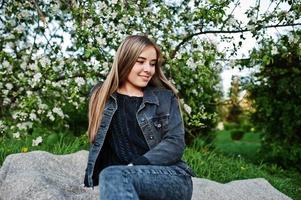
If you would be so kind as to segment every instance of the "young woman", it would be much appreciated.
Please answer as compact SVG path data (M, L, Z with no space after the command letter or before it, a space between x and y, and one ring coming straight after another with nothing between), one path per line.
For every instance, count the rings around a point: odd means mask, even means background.
M184 128L175 87L168 81L161 70L162 58L160 50L156 44L146 36L134 35L128 37L123 41L118 49L110 72L102 85L97 85L92 89L89 106L89 126L88 131L91 144L85 176L85 186L92 187L99 184L101 200L153 199L157 200L161 199L184 200L192 199L192 179L193 173L186 163L181 160L185 146L184 135Z

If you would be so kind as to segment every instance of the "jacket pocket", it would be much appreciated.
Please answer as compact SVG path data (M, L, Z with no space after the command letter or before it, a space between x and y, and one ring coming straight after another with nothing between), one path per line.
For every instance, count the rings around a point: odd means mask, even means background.
M168 131L169 116L167 115L163 116L161 116L152 118L152 124L155 128L155 130L159 132L161 137L162 138Z

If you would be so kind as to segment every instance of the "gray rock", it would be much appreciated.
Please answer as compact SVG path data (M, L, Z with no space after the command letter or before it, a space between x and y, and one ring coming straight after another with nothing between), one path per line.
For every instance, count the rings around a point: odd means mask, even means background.
M84 176L84 171L86 166L88 151L80 151L76 153L65 155L56 155L41 151L34 151L34 152L14 154L8 156L4 162L0 170L0 200L28 199L33 200L58 199L56 200L70 199L74 200L85 199L98 199L98 186L93 189L86 188L82 185ZM226 184L222 184L205 179L197 178L193 178L193 200L203 200L207 199L214 200L220 199L227 200L258 200L286 200L291 199L274 188L263 178L243 180L233 181Z

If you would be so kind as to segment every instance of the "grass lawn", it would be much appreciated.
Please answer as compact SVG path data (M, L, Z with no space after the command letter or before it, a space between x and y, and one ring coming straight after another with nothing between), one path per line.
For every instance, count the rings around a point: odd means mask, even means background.
M260 148L260 143L259 134L254 132L250 132L246 133L245 134L241 140L237 140L237 141L231 139L230 131L218 131L215 143L217 151L218 151L226 155L233 156L242 157L245 159L255 163L260 163L261 161L260 157L258 154L258 152Z
M197 144L202 144L202 142L197 140L195 141L193 146L186 149L184 159L186 160L196 173L198 177L205 178L223 183L229 182L234 180L256 178L265 178L271 184L280 191L295 200L301 199L301 173L291 170L285 170L275 165L263 164L258 154L258 151L260 147L259 138L256 133L248 133L239 141L233 141L230 136L230 132L226 131L219 131L215 142L216 150L211 151Z
M254 178L264 178L270 182L277 189L295 200L301 199L301 174L295 171L285 170L280 168L275 165L260 164L257 152L260 146L258 136L253 133L247 133L241 141L232 141L228 131L217 132L216 146L216 150L210 151L202 146L202 141L196 140L194 145L191 147L187 147L184 154L184 158L194 171L198 177L205 178L219 182L224 183L235 180ZM84 149L88 149L87 135L83 135L79 137L75 137L61 133L55 138L45 136L43 142L38 146L33 147L31 138L16 139L0 137L0 166L1 166L6 156L13 153L18 153L37 150L42 150L57 154L66 154L78 151Z

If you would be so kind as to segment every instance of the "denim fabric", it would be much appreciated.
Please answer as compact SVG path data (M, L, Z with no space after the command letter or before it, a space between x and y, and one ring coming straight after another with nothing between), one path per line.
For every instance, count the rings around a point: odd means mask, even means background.
M146 165L128 166L117 165L113 166L106 167L100 174L99 177L100 200L138 200L140 199L145 200L190 200L192 195L192 183L191 176L177 166L162 166Z
M191 175L194 176L194 174L188 165L181 160L185 147L185 141L184 136L185 134L183 122L181 116L177 99L171 90L156 88L149 86L144 89L143 100L136 114L137 121L150 150L143 155L149 161L150 165L168 166L175 165L183 169ZM106 167L106 163L103 162L104 155L102 153L104 149L102 149L113 116L118 107L117 103L116 92L111 95L106 104L102 115L102 119L94 142L90 148L84 182L85 186L92 187L98 184L99 173Z

